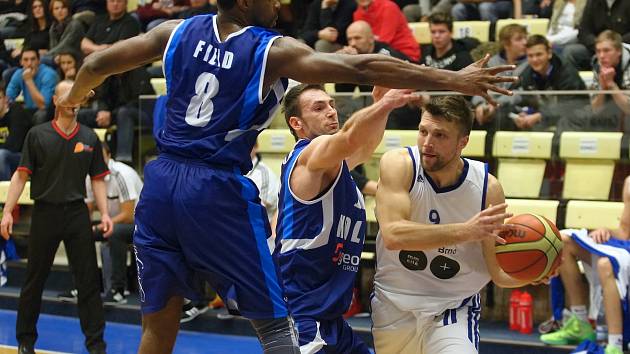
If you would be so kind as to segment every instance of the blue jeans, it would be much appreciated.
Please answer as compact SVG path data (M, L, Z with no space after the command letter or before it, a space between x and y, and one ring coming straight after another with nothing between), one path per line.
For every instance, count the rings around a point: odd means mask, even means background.
M508 18L512 16L513 10L513 5L511 1L498 1L496 2L482 2L478 4L461 3L459 2L452 7L451 11L453 18L457 21L476 20L489 21L493 23L497 21L500 18Z
M0 149L0 181L7 181L11 180L12 175L17 168L21 157L21 153L17 152L13 152L9 150L5 149Z

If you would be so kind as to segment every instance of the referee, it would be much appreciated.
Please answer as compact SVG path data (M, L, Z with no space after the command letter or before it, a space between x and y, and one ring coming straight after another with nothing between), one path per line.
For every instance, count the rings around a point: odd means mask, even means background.
M104 176L110 172L104 162L100 141L92 130L77 123L73 109L57 109L55 120L34 126L27 134L19 167L12 177L0 225L0 232L6 240L12 232L12 212L29 176L31 177L31 197L35 202L28 245L28 261L25 281L20 294L15 335L19 344L18 353L34 353L34 344L37 338L36 325L41 306L41 299L45 282L50 271L59 243L63 240L78 291L78 303L81 328L86 338L85 343L89 353L105 353L105 343L103 339L105 324L94 244L88 212L84 199L86 194L85 185L86 174L90 174L97 206L101 214L101 224L105 238L111 234L112 222L108 214ZM56 86L54 102L71 88L72 81L62 81Z

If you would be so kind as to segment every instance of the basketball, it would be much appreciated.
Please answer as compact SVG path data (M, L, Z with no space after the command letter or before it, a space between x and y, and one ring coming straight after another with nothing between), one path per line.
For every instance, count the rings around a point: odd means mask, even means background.
M550 221L543 216L532 214L522 214L513 217L506 222L515 226L512 230L503 232L499 235L506 240L506 244L496 246L496 257L499 264L506 273L517 279L530 282L540 280L559 266L561 258L562 240L557 227Z

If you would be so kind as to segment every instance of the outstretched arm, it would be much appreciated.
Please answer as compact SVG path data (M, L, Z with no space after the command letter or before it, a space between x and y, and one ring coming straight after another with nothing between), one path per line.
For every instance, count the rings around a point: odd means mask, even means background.
M442 70L410 63L388 56L378 54L352 55L314 52L311 48L290 37L284 37L275 41L268 54L267 69L265 75L265 88L281 77L288 77L304 83L322 83L331 82L365 84L395 88L404 88L420 90L453 90L469 95L480 95L493 104L493 99L488 95L488 91L494 91L504 94L511 94L508 90L495 86L502 82L514 82L517 78L505 76L499 77L495 75L501 72L514 69L513 65L507 65L490 68L483 68L489 59L488 55L483 59L457 72Z
M172 31L181 20L167 21L144 34L121 41L106 49L89 55L78 73L74 84L68 95L61 97L58 103L59 106L68 107L75 107L79 105L92 95L91 90L100 85L108 76L128 71L160 59L162 55Z
M503 229L502 220L509 215L505 213L506 204L500 204L485 210L466 222L453 224L427 224L411 221L411 202L409 191L414 175L412 160L406 149L390 150L382 156L380 167L380 178L376 195L376 213L384 243L386 248L392 250L427 250L466 242L488 240L493 243L497 241L504 241L491 233L495 230Z

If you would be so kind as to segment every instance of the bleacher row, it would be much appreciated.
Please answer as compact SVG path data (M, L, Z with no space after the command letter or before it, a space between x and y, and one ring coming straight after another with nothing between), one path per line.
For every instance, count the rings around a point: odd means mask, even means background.
M623 203L608 201L615 165L621 158L622 133L617 132L605 133L565 132L561 134L559 153L557 157L552 155L553 132L521 132L499 131L494 136L491 157L499 160L496 175L503 187L510 206L510 211L516 214L531 212L540 214L568 228L594 228L607 227L613 229L618 227ZM279 175L280 167L286 155L292 148L295 142L293 137L287 129L269 129L262 132L258 140L260 152L266 164ZM547 162L555 158L560 158L566 165L561 199L568 200L565 220L558 220L559 200L540 200L540 193ZM381 143L376 150L371 160L365 164L367 175L374 180L378 179L378 163L383 153L389 150L406 146L417 145L417 131L387 130ZM469 142L463 152L463 156L482 160L486 159L486 131L473 130ZM373 198L366 198L368 221L376 222Z

